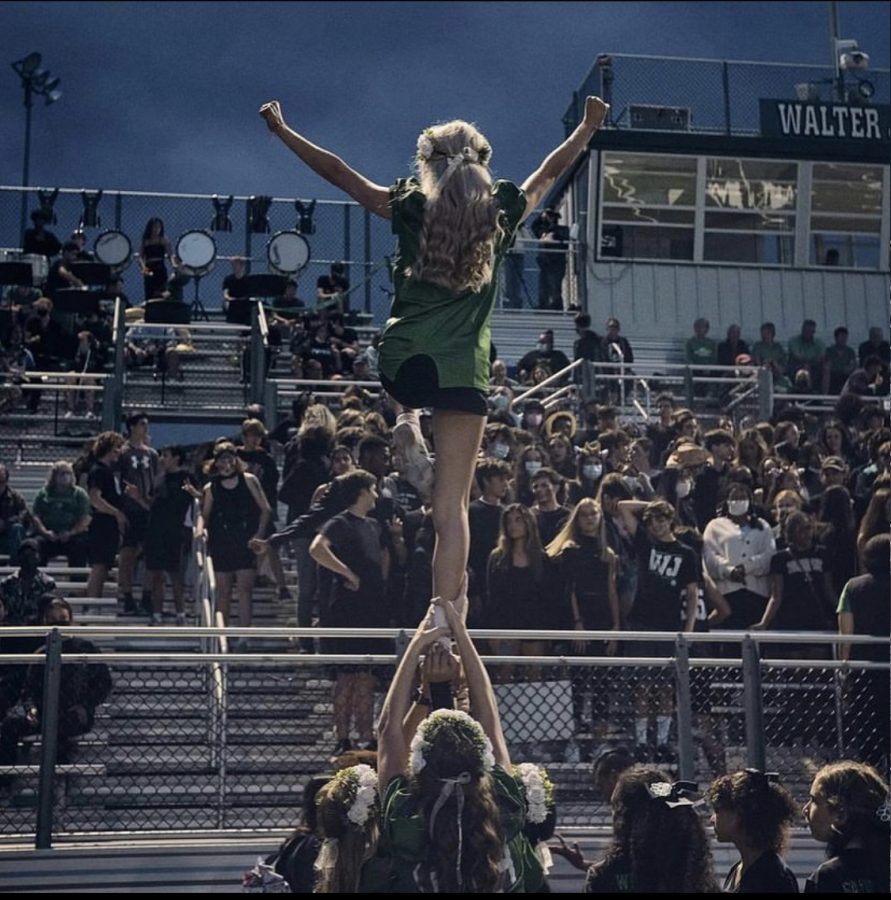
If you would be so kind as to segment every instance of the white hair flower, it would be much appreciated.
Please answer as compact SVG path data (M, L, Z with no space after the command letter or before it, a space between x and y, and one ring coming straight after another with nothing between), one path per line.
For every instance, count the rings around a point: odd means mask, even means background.
M417 159L424 161L429 161L433 154L434 150L434 145L427 131L418 136L417 145Z
M513 774L523 785L527 806L527 820L533 824L540 824L547 818L549 807L554 808L554 788L547 772L544 768L532 763L523 763L513 767Z
M361 764L343 769L334 776L334 782L346 783L347 787L345 795L345 814L348 821L359 828L363 828L378 805L378 780L376 771L366 764Z
M432 745L439 730L443 728L452 728L459 725L470 730L473 742L479 754L480 768L485 774L491 772L495 764L494 754L491 742L477 721L462 711L441 709L435 711L420 724L410 744L409 768L412 775L416 775L422 771L426 764L425 755Z

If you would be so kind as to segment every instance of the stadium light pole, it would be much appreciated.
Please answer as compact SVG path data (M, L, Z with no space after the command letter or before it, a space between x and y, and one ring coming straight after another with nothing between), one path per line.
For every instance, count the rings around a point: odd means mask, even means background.
M53 78L49 71L41 68L42 55L37 52L32 52L22 59L12 63L12 67L20 79L24 94L24 103L26 110L25 134L20 225L20 239L23 243L27 217L27 192L23 189L28 186L30 175L30 154L32 111L35 96L43 97L47 106L57 101L62 95L58 89L60 82L59 77Z

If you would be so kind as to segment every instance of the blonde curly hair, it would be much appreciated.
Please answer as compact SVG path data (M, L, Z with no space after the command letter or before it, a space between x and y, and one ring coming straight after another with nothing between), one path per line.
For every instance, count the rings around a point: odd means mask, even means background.
M476 126L461 120L455 120L426 129L419 138L419 151L416 161L420 184L427 199L417 258L412 273L417 279L441 285L453 290L479 292L492 278L496 242L500 236L499 210L492 195L492 178L488 166L492 148ZM465 158L444 178L450 159L460 156Z

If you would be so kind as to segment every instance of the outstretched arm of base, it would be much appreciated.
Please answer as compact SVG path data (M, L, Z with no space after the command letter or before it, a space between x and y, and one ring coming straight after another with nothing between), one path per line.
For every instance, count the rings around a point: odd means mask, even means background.
M289 127L284 121L279 101L271 101L260 108L260 114L265 120L270 130L274 133L305 163L319 175L346 193L368 210L385 218L390 218L389 192L386 187L375 184L350 167L337 155L314 144Z

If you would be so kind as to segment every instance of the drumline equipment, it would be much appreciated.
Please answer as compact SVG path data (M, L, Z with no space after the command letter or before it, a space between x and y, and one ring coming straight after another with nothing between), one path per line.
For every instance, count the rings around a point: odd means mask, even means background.
M176 256L180 262L178 270L186 275L197 278L202 277L212 269L216 259L217 251L216 244L212 236L204 230L190 230L181 235L176 244Z
M108 265L112 274L117 275L124 271L132 261L132 245L130 239L123 232L115 230L108 230L97 236L94 245L94 253L98 261Z
M17 284L41 287L47 279L49 271L49 263L47 257L42 254L25 254L15 250L0 250L0 265L3 269L0 273L0 284L8 285Z
M296 231L282 231L274 235L267 245L267 260L271 270L282 275L294 275L306 266L310 258L310 248L306 239Z

